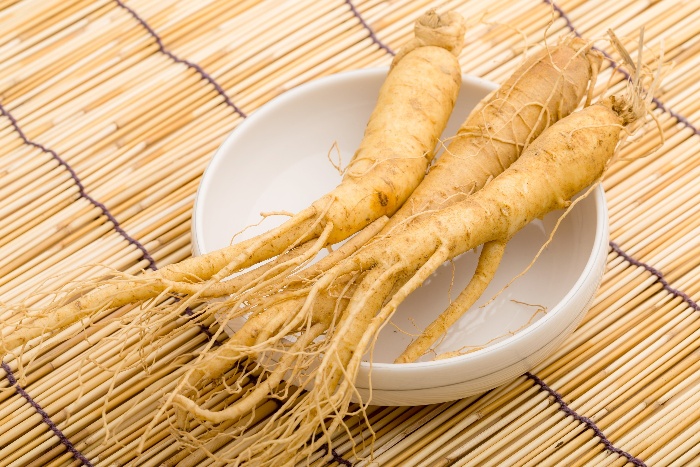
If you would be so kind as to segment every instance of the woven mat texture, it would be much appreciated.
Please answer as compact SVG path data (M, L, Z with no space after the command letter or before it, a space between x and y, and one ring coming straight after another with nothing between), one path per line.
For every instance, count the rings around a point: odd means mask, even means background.
M341 71L388 65L394 53L411 34L413 21L430 7L459 10L472 23L460 59L464 72L501 83L521 62L525 51L571 32L592 40L608 54L595 91L620 89L626 73L604 37L610 27L634 49L640 26L644 26L650 66L661 51L673 64L656 95L656 117L665 139L653 127L625 151L603 181L609 206L611 239L604 281L584 322L555 354L523 376L485 394L453 402L419 407L370 407L367 421L348 419L351 430L337 435L327 455L319 451L312 465L379 466L700 465L700 229L700 6L699 0L448 1L404 0L0 0L0 317L8 319L19 303L31 303L40 291L100 275L108 268L134 274L182 260L191 255L190 221L196 189L206 165L227 134L270 99L299 84ZM121 340L119 327L98 321L76 335L74 328L51 337L21 360L5 355L0 372L0 466L223 465L175 440L167 417L148 427L166 390L178 379L167 364L155 364L146 372L136 365L115 379L105 362L116 355L91 355L96 343ZM156 361L186 363L208 339L204 332L160 349Z

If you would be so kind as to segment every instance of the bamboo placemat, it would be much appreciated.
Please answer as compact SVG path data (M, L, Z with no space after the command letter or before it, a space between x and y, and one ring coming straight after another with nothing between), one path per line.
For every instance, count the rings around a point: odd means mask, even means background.
M500 82L520 63L524 50L570 32L600 40L610 27L622 38L633 38L644 24L650 61L662 46L666 58L676 62L657 96L657 117L667 139L661 149L639 158L660 144L659 131L650 131L624 151L626 160L612 167L604 182L609 204L611 235L608 269L594 304L581 326L552 357L511 383L465 400L423 407L370 407L367 422L349 418L350 431L338 435L330 448L330 465L433 466L511 465L700 465L700 264L700 150L700 2L620 0L505 1L255 0L125 0L0 0L0 283L1 319L7 319L21 300L40 300L37 292L102 274L109 268L133 273L182 260L190 255L190 218L195 190L205 165L223 138L252 112L273 97L301 83L343 70L388 65L395 49L409 36L414 19L430 7L459 10L472 23L461 59L464 72ZM134 345L139 335L127 335L115 322L104 318L75 335L79 325L52 337L18 361L6 356L0 374L0 466L117 465L224 465L173 436L166 416L149 426L162 398L183 371L169 369L187 362L208 339L203 331L180 334L154 352L148 372L134 362L120 362L120 350ZM599 89L620 87L626 71L615 68L612 52L602 40L598 43L611 57L599 80ZM206 446L215 455L235 456L236 445L225 441ZM272 401L258 408L254 416L262 420L276 407ZM115 380L111 371L119 362L124 369ZM327 465L320 451L313 465Z

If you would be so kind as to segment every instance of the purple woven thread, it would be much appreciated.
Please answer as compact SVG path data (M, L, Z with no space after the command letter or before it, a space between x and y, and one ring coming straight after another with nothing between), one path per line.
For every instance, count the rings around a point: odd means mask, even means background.
M609 244L613 251L623 258L632 265L644 268L647 271L656 277L656 282L659 282L665 290L675 297L679 297L695 311L700 311L700 305L684 292L670 286L670 285L659 270L641 261L635 259L622 250L617 244L611 241Z
M568 28L578 37L582 37L580 33L577 31L568 15L557 5L553 1L549 0L543 0L545 3L550 5L565 22Z
M325 448L325 452L326 454L330 451L333 461L339 464L339 465L343 465L347 467L353 467L353 464L349 461L340 456L335 449L331 448L328 444L323 447Z
M66 170L78 188L80 196L98 208L102 213L113 225L114 230L131 244L141 251L143 257L149 264L149 268L153 270L157 269L156 263L143 244L132 237L122 229L119 223L104 204L96 200L86 192L82 182L73 168L53 150L31 140L25 135L14 116L0 103L0 113L9 120L13 128L25 144L39 149L43 152L48 154ZM93 465L70 441L38 403L19 385L8 364L3 361L2 365L10 385L14 386L17 393L26 400L41 417L42 421L46 424L73 456L84 465L92 467Z
M370 37L374 43L387 52L392 55L395 55L395 51L390 48L387 44L380 40L374 31L371 27L365 20L359 12L354 5L351 0L345 0L345 2L349 7L354 16L359 20L361 24L368 32Z
M201 332L205 334L210 340L214 339L214 334L213 334L208 326L200 323L198 326ZM192 310L188 307L187 307L184 312L188 317L192 317L194 314ZM214 340L213 344L214 346L218 346L221 345L218 341Z
M677 113L663 104L658 98L652 96L652 101L656 106L660 110L667 113L686 127L692 130L695 135L700 135L700 131L685 117ZM603 55L617 71L624 75L627 80L631 80L631 76L629 72L621 68L617 62L605 51L596 47L592 47L595 49L603 54Z
M35 410L41 417L43 422L51 429L61 442L73 456L76 459L86 466L92 467L93 465L68 439L51 419L49 415L44 410L19 384L12 371L9 365L3 361L1 365L6 374L9 384L14 387L17 394L24 398Z
M243 118L247 118L247 114L242 111L230 98L222 87L216 81L211 75L206 72L197 64L178 57L166 48L160 36L136 11L129 7L120 0L115 0L118 5L125 10L138 22L139 22L155 40L158 46L160 52L167 56L177 63L183 64L199 73L202 78L212 85L215 89L224 99L225 103ZM213 339L214 336L209 327L203 324L198 324L199 328L208 338ZM192 311L189 307L184 310L187 316L194 316ZM220 345L217 341L214 345Z
M527 372L525 376L531 379L543 390L553 397L555 402L560 405L560 410L586 426L593 431L607 450L623 457L629 462L639 467L647 467L643 461L616 447L610 442L604 434L590 418L580 415L568 406L559 393L545 383L542 379L531 373Z
M336 449L331 449L331 453L335 462L341 465L343 465L349 467L353 467L353 464L349 461L341 457L335 450Z
M155 261L142 243L129 235L120 225L114 216L103 203L99 202L87 193L82 182L73 168L53 150L31 140L25 134L12 114L0 103L0 113L9 120L13 128L25 144L39 149L43 152L51 155L54 160L68 172L79 190L79 195L101 210L102 214L108 218L113 225L114 230L130 243L140 250L144 259L149 262L149 268L153 270L157 269ZM75 447L61 431L39 404L18 384L9 366L3 360L2 367L6 373L9 382L16 390L35 410L46 424L73 455L77 459L87 466L92 466L89 460L81 453ZM214 338L207 325L199 324L200 330L210 338ZM192 311L187 308L186 313L191 316Z
M154 270L157 268L155 261L146 249L144 245L130 235L122 228L117 220L104 204L98 201L87 193L80 179L73 168L53 150L33 141L28 138L19 126L13 115L0 103L0 113L4 116L8 118L12 126L24 143L31 146L39 149L43 152L49 154L61 166L67 171L79 190L80 197L86 200L99 209L102 213L113 225L115 231L141 252L142 256L149 264L149 268Z
M696 127L685 117L677 113L663 104L658 98L652 96L652 101L656 106L660 110L667 113L687 128L691 129L695 135L700 135L700 130ZM577 37L582 37L578 30L576 29L568 15L557 5L551 0L542 0L547 4L551 5L553 9L565 22L568 29ZM627 80L631 80L631 76L629 72L621 68L617 62L605 51L595 46L592 48L598 51L610 62L614 69L615 69L624 75Z
M160 52L166 55L174 61L185 65L190 68L195 70L203 79L212 85L219 94L223 97L226 104L242 117L246 118L247 114L242 111L230 98L222 87L216 81L212 76L205 71L197 64L181 58L177 56L166 48L160 36L136 11L129 7L121 0L115 0L118 5L132 15L147 31L155 40L158 46Z

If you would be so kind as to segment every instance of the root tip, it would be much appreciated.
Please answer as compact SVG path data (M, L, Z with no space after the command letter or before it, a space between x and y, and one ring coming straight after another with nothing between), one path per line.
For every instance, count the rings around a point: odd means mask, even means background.
M434 8L425 13L415 22L414 31L415 36L399 50L392 63L392 67L404 56L416 48L427 46L433 46L443 48L450 52L455 56L459 56L464 45L464 37L467 27L466 21L462 15L455 11L449 11L439 15Z

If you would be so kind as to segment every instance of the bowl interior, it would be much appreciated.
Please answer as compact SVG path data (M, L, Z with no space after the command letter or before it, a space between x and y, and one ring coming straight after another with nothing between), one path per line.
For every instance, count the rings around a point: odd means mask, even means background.
M452 326L431 353L424 356L420 361L432 361L437 355L441 358L467 354L512 338L515 333L545 317L550 312L559 312L558 307L572 290L586 268L596 239L595 219L597 211L594 196L582 201L560 224L548 245L533 262L539 251L548 241L562 212L554 212L529 224L510 241L496 275L480 299L456 324ZM442 266L419 289L409 296L397 311L390 324L382 330L372 360L377 363L390 362L411 342L412 335L423 329L441 313L466 285L472 276L478 260L478 251L471 251Z
M341 177L329 158L344 165L350 160L362 137L366 122L374 105L387 69L374 69L350 72L323 78L291 90L273 100L254 113L235 130L218 150L205 172L196 199L193 223L193 248L195 254L202 254L250 237L285 221L285 216L270 216L261 221L261 212L283 211L296 212L338 184ZM497 275L475 308L464 316L435 348L436 354L465 353L472 355L486 345L510 339L512 334L541 319L563 299L579 279L589 259L595 241L602 191L580 202L562 222L551 242L534 263L530 264L539 250L548 240L560 213L553 213L527 226L509 244ZM469 252L442 267L400 307L392 322L385 326L373 350L374 372L399 365L388 365L411 340L412 336L436 317L467 283L476 265L477 252ZM475 104L495 87L493 83L465 76L457 105L443 136L452 136Z

